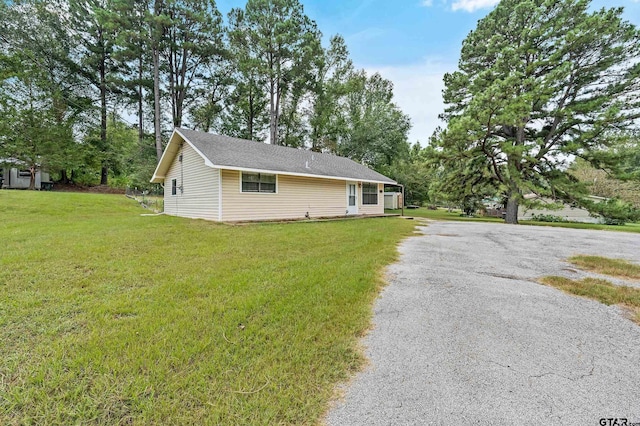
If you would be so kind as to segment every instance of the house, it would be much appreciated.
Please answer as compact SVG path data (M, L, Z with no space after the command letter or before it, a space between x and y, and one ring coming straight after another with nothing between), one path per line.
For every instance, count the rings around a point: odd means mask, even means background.
M170 215L219 221L240 221L334 217L349 215L376 215L384 213L384 184L397 184L387 177L349 159L333 155L251 141L179 128L175 128L173 133L150 182L164 184L164 213Z
M524 220L530 220L534 219L534 216L545 215L556 216L568 221L574 222L595 223L601 222L601 219L597 217L593 217L586 209L572 206L567 204L563 204L561 209L547 209L542 206L534 208L529 208L519 205L518 218ZM534 194L527 194L523 197L528 200L533 200L540 201L544 204L554 204L553 200L545 198L541 198ZM606 198L594 196L588 196L587 198L592 201L597 203L606 200Z
M28 189L30 185L31 173L29 167L22 165L21 161L10 159L0 160L0 189ZM45 186L50 183L50 177L48 173L37 168L35 176L35 189L41 189L44 183Z

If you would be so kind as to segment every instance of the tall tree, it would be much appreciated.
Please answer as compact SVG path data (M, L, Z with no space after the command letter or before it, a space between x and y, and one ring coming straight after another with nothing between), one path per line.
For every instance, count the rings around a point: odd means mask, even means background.
M471 167L479 177L495 187L507 200L507 223L517 223L518 206L529 192L566 201L579 201L582 194L567 170L567 163L572 156L580 157L598 166L613 159L606 153L615 132L629 128L639 116L640 54L640 35L635 27L621 19L622 8L588 12L589 0L502 0L491 13L478 22L477 28L464 40L458 70L445 76L444 100L449 105L442 117L447 123L447 129L439 140L445 166L452 168Z
M107 154L109 150L107 136L107 117L109 96L117 89L112 83L118 68L118 64L113 57L115 41L115 21L112 14L113 0L69 0L69 17L68 28L72 28L77 41L77 71L97 90L99 98L100 124L100 139L96 143L102 158L100 185L108 185L108 163Z
M223 60L210 65L204 74L201 86L194 91L194 101L189 113L190 121L194 128L207 132L213 129L219 129L223 115L224 101L229 98L234 74L231 63L227 60Z
M234 88L226 99L226 105L221 117L220 129L221 133L236 137L252 140L265 140L265 132L269 125L268 103L265 93L254 74L247 74L240 79L236 79Z
M160 56L163 45L163 40L164 26L166 25L164 13L164 0L153 0L153 10L147 17L150 27L150 45L152 53L153 87L154 131L156 152L158 163L163 155L161 120L161 93L160 70Z
M0 67L3 71L0 76L0 96L6 109L2 114L6 130L17 134L7 136L12 140L11 149L2 153L0 157L20 159L23 164L31 163L46 167L50 171L60 171L61 180L66 180L67 170L79 167L83 153L83 147L75 142L73 131L80 124L91 107L91 102L81 84L82 79L71 66L72 40L67 37L67 31L59 12L62 6L59 2L48 2L32 1L0 6L1 21L6 23L0 34ZM36 123L29 128L23 127L32 122ZM21 147L21 141L27 145Z
M119 83L130 102L136 104L138 135L138 142L143 143L145 132L145 120L144 105L146 92L152 90L150 71L151 65L148 55L148 48L151 43L151 32L148 23L149 18L150 0L114 0L113 8L115 12L114 19L116 26L116 42L117 46L114 56L121 64Z
M166 41L164 53L168 69L169 96L171 101L173 124L176 128L182 126L184 113L198 86L202 87L205 83L206 77L210 78L216 74L205 75L209 68L218 62L225 52L222 43L222 19L214 0L168 0L164 12L170 20L163 30Z
M226 100L220 129L223 133L251 140L261 139L265 138L264 132L269 123L268 97L265 90L267 78L260 70L260 61L251 47L250 24L245 18L244 9L232 9L228 15L229 23L229 41L231 65L234 70L232 74L232 84L233 88L229 96Z
M269 103L270 122L269 139L272 144L280 144L279 130L281 110L285 94L292 86L294 82L308 77L311 61L320 49L320 34L314 22L304 14L303 8L298 0L248 0L245 10L234 9L231 13L236 23L233 38L246 40L239 45L246 49L245 59L265 80ZM244 30L244 34L238 32Z
M317 63L312 81L312 92L311 109L309 113L311 146L311 150L318 151L336 149L338 128L340 121L340 101L347 91L349 79L353 74L353 65L343 37L336 35L331 38L329 47L317 59Z
M364 70L351 74L345 94L341 101L342 107L342 122L338 127L336 153L367 165L377 170L389 165L397 158L408 155L409 146L407 135L411 126L409 117L403 113L393 101L393 84L376 73L369 77Z

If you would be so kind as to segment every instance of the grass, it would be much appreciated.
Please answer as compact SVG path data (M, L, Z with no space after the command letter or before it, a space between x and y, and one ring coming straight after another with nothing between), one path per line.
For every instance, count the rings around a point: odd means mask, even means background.
M543 277L540 281L544 284L554 287L571 294L589 298L600 302L607 305L621 305L627 308L633 312L633 321L640 325L640 289L631 287L615 285L603 279L591 278L585 278L579 281L557 276Z
M503 219L492 217L471 217L461 216L459 210L455 210L451 212L445 209L430 210L422 207L417 209L405 209L405 215L417 217L422 217L434 220L468 221L479 222L489 222L504 223ZM640 233L640 223L630 223L622 226L616 225L611 225L571 222L544 222L528 220L521 220L519 223L523 225L558 227L580 229L606 230L628 232ZM385 210L385 213L400 214L401 210Z
M504 223L504 220L493 217L470 217L462 215L460 210L454 210L450 212L446 209L439 208L436 210L432 210L422 207L415 209L409 209L405 208L404 212L406 216L421 217L434 220L457 221L488 222ZM401 214L402 209L389 210L388 208L384 213L397 214Z
M413 230L412 222L391 218L308 223L233 226L164 216L140 217L145 211L134 201L118 195L0 191L0 424L318 424L336 386L364 363L357 342L370 326L371 306L382 284L382 269L396 258L396 244Z
M626 279L640 279L640 265L634 264L622 259L614 259L597 256L578 255L568 258L569 262L583 269L598 273Z

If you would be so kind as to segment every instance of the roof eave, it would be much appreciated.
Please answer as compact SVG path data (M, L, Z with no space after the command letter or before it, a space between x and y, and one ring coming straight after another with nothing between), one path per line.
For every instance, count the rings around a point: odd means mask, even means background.
M198 155L202 157L206 166L210 167L214 167L213 163L192 143L188 139L185 135L180 132L177 127L173 132L165 149L150 181L152 183L162 183L166 176L166 171L169 169L170 165L166 166L165 174L161 174L161 170L165 165L165 163L173 160L173 157L169 158L168 154L175 156L177 151L170 154L171 150L170 149L174 143L174 138L176 134L180 136L184 142L188 143L190 147L194 149Z
M255 173L268 173L282 175L304 177L326 179L345 181L358 181L394 185L398 183L392 180L388 181L385 181L377 179L372 179L360 177L353 177L333 176L309 173L290 172L279 170L273 170L253 168L235 166L221 165L213 164L211 167L228 170L243 171Z

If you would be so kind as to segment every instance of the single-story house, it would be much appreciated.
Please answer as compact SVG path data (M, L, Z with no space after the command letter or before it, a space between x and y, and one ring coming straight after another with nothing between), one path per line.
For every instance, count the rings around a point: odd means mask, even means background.
M180 128L176 128L172 135L150 182L164 184L164 213L170 215L219 221L240 221L334 217L349 215L376 215L384 213L384 184L397 184L391 179L349 159L329 154L279 146Z
M575 222L594 223L600 223L600 218L591 216L588 210L578 207L574 207L564 203L561 209L547 209L542 206L534 208L529 208L519 205L518 218L524 220L530 220L539 215L550 215L560 217L567 221ZM534 194L527 194L523 196L529 200L533 200L540 201L544 204L554 204L553 200L545 198L541 198ZM606 198L594 196L587 196L591 201L600 202L606 200Z
M29 167L21 165L20 161L11 159L7 160L0 159L0 188L13 189L28 189L30 185L31 173ZM49 174L37 168L35 176L35 189L41 189L43 182L47 184L50 180Z

